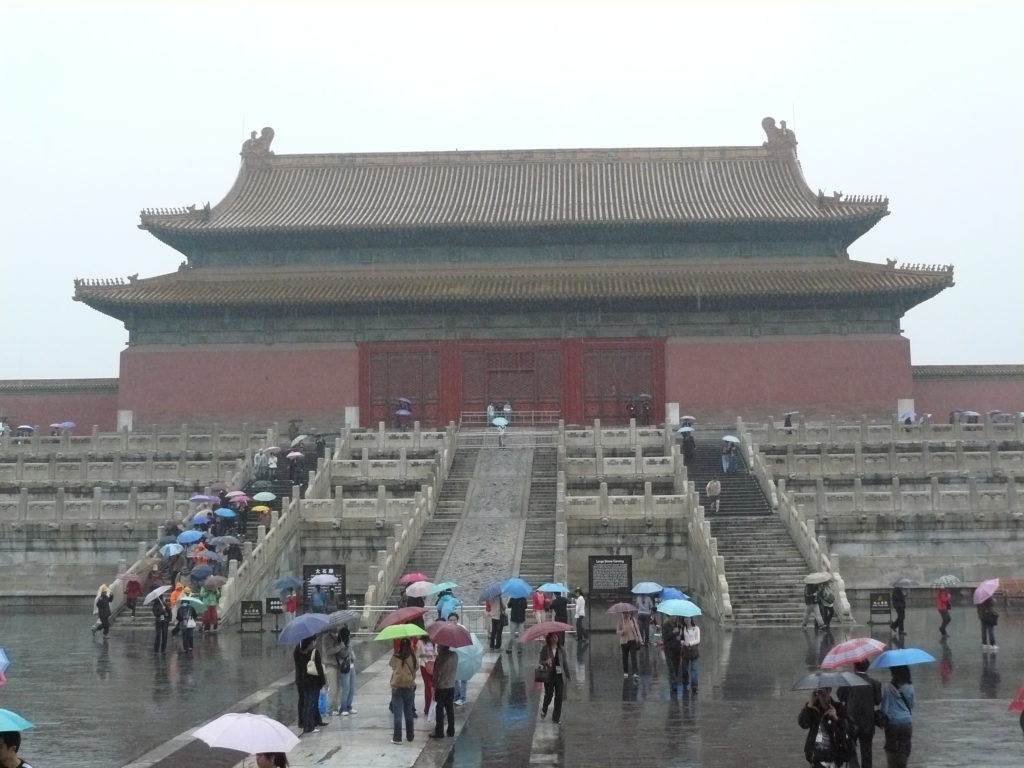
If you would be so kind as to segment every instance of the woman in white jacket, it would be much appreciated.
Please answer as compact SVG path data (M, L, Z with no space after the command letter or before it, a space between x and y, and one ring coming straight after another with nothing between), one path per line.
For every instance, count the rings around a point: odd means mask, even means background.
M695 623L695 618L683 619L683 628L681 640L682 644L681 651L681 678L684 691L690 686L695 694L698 689L698 664L700 637L700 630Z

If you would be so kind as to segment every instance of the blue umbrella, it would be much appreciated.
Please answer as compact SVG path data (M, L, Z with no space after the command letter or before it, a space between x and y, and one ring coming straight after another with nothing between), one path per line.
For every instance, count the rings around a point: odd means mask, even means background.
M677 432L684 434L695 432L694 428L689 426L685 426L678 429Z
M233 518L237 516L236 512L229 508L223 507L215 510L213 513L219 517L229 518Z
M657 607L657 611L665 615L685 617L693 617L702 615L701 609L696 605L688 600L682 599L662 600Z
M447 590L455 589L459 586L455 583L450 581L446 581L434 585L427 594L438 594Z
M209 550L203 553L202 557L212 562L216 562L221 563L225 560L224 556L216 552Z
M272 583L272 588L276 591L283 591L289 589L297 589L303 585L303 580L296 577L289 576L278 579Z
M182 533L177 537L177 543L182 544L188 544L196 542L203 538L203 531L190 530Z
M484 649L481 643L475 634L471 634L473 645L456 648L454 650L458 657L456 680L468 680L482 668Z
M0 673L6 672L6 671L10 666L11 663L7 654L4 648L0 647Z
M457 607L462 605L462 601L450 595L447 595L442 598L436 606L441 619L447 620L450 615Z
M207 565L202 565L200 566L195 566L190 573L190 578L194 581L201 582L213 574L213 568Z
M661 592L663 588L661 585L654 582L639 582L630 590L635 594L652 594Z
M507 419L503 417L497 417L492 420L492 424L497 427L507 427L509 423Z
M278 644L296 644L325 630L329 623L329 618L326 614L316 613L308 613L297 617L287 624L278 636Z
M542 585L537 588L537 592L564 593L568 593L569 589L565 585L558 583L550 583L550 582Z
M514 577L504 581L502 585L502 593L513 598L524 598L530 595L532 588L524 580Z
M487 585L480 592L478 596L478 601L487 601L496 598L502 594L504 581L497 581Z
M198 525L207 524L210 522L210 518L205 515L197 515L192 518L191 523L193 526Z
M231 536L221 536L210 539L209 544L216 547L224 545L240 545L241 541L237 537Z
M680 600L689 600L689 596L684 593L680 590L672 587L665 587L662 591L660 596L661 600L679 599Z
M935 657L923 650L915 648L886 650L873 659L869 667L871 669L886 668L890 667L911 665L936 661Z
M180 544L174 542L163 545L159 550L160 554L165 557L169 558L181 553L184 551L184 547Z
M733 435L726 435L721 439L725 442L735 443L739 443L740 439Z
M33 727L33 724L12 711L5 709L0 709L0 731L23 731Z

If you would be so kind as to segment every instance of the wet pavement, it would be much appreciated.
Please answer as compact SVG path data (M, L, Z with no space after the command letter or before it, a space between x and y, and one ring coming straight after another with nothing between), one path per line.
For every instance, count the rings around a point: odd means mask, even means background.
M831 643L871 632L862 625L834 630L831 637L798 628L721 630L711 625L703 628L700 693L671 694L662 657L656 647L641 656L640 681L623 680L615 635L595 633L582 649L570 638L569 651L575 663L560 726L538 718L541 687L531 682L536 646L519 655L494 654L494 673L480 682L469 706L456 712L463 727L450 752L430 746L421 726L415 765L454 768L633 764L647 766L801 766L803 735L795 721L805 694L789 691L794 680L816 665ZM131 764L162 766L232 766L240 755L213 749L179 735L225 711L257 711L294 724L296 702L291 684L290 648L276 646L273 633L239 635L235 630L199 638L191 658L174 645L165 658L151 654L151 632L116 626L106 643L89 635L89 616L5 610L0 640L13 661L7 685L0 687L0 707L13 709L37 724L25 734L23 756L37 766L101 768ZM939 643L937 613L924 607L908 611L906 645L930 650L941 662L912 668L917 698L911 765L1018 767L1024 763L1024 743L1016 714L1006 712L1007 704L1024 681L1024 607L1004 612L997 630L999 653L982 654L976 614L969 605L955 611L949 642ZM341 764L339 756L380 739L383 756L391 724L383 699L369 689L358 716L376 727L333 737L347 718L335 718L326 730L342 747L321 765ZM360 666L372 665L380 647L368 642L360 650ZM381 687L382 677L363 674L361 685ZM875 764L885 765L880 736L875 738ZM877 626L873 636L888 640L888 630Z

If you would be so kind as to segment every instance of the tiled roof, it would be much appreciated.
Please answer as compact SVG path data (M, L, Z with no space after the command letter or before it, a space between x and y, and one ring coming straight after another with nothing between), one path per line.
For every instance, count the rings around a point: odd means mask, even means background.
M510 305L627 300L681 300L689 298L705 301L741 297L827 297L892 296L909 307L932 296L953 283L952 268L899 268L862 262L801 263L790 261L749 264L685 264L657 262L601 263L529 267L422 269L399 268L312 270L215 271L208 269L189 269L149 279L77 281L75 299L115 316L129 307L215 307L252 305L297 307L318 305L373 306L500 304Z
M1009 378L1024 379L1024 365L921 365L912 367L912 379L919 380L970 378Z
M118 392L119 380L115 378L85 378L83 379L18 379L0 380L0 393L7 394L69 393L108 392Z
M853 224L850 239L856 238L889 212L887 199L820 195L807 187L794 151L755 146L745 147L498 151L376 154L276 155L246 158L234 186L222 202L211 208L143 211L140 226L171 242L181 237L276 232L326 232L342 234L460 230L474 232L622 226L700 226L744 223Z

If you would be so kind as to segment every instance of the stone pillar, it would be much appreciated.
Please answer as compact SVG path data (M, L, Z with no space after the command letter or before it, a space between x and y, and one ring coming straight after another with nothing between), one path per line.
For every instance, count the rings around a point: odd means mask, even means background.
M277 510L272 509L270 513L270 527L275 528L278 524L281 513Z
M65 512L66 492L64 486L60 486L56 489L55 504L55 512L56 520L59 522L63 521Z
M141 559L145 557L149 549L149 544L144 541L138 541L137 544L137 555L136 559Z
M608 485L606 481L599 484L599 492L598 496L599 500L599 515L602 517L609 517Z
M859 477L854 477L854 510L861 513L864 509L864 497L862 483L862 479Z
M344 507L343 486L335 486L334 491L334 509L335 517L339 519L343 517Z
M180 436L179 438L180 450L185 451L189 450L189 428L187 424L182 424L180 428Z
M654 509L652 482L646 481L644 484L644 503L643 508L645 517L649 519L652 518Z
M235 577L240 566L238 560L231 559L228 564L228 578L230 579ZM246 544L250 544L247 541Z
M360 461L359 475L364 478L369 476L369 450L367 446L362 446L362 455Z
M1011 473L1007 478L1006 492L1008 509L1011 513L1018 511L1019 505L1018 496L1014 477Z
M994 474L1002 468L1000 454L998 448L998 444L994 441L992 441L989 446L989 451L990 475Z
M257 526L257 543L262 543L266 537L267 531L267 527L264 523ZM272 514L276 514L273 511Z
M806 422L803 414L798 414L797 431L798 440L801 442L806 442L807 437Z
M815 482L815 492L816 506L818 514L824 514L827 510L827 498L824 485L824 478L818 477Z
M89 459L88 454L83 454L79 460L79 465L78 480L84 485L88 478L88 467Z
M795 462L795 450L793 444L789 443L786 447L786 459L785 472L787 475L794 472Z
M600 419L594 419L593 424L593 433L592 437L596 451L603 446L601 432L601 424Z
M930 492L933 511L937 512L941 511L941 501L939 485L939 481L937 477L932 477L930 480Z
M957 440L955 443L955 468L958 472L964 470L965 466L964 450L963 445L963 440Z
M98 519L101 517L102 499L102 489L99 487L94 487L93 492L90 519ZM158 534L158 538L163 534Z
M112 474L111 479L115 481L120 480L121 474L121 453L114 453L112 460L112 469L111 467Z
M866 415L862 414L859 421L860 435L860 442L863 443L868 441L870 432L868 419Z
M893 476L891 483L892 508L894 513L902 512L902 497L900 479L898 476Z
M679 403L675 402L667 402L665 405L665 424L667 432L672 432L679 423L680 409Z
M979 498L977 480L974 476L968 477L969 506L972 511L980 511L979 506Z
M387 519L387 494L385 485L382 484L377 486L376 501L376 515L378 519Z
M887 458L888 464L888 472L894 474L897 472L896 445L894 441L891 441L888 446L888 454Z
M823 475L830 471L830 461L829 444L823 443L819 443L818 445L820 472ZM830 440L832 434L834 431L834 424L830 423Z
M345 406L344 411L344 426L347 428L358 428L360 425L360 411L358 406Z
M128 515L129 519L136 519L138 516L138 488L134 483L129 487L128 506Z
M56 481L56 456L52 453L47 460L47 474L48 480L52 483Z
M211 453L214 460L220 455L220 428L218 423L214 423L211 430L210 442L211 448Z
M855 473L859 476L864 475L863 444L860 442L854 444L855 468ZM862 426L863 428L863 421Z
M176 499L175 495L176 489L172 486L168 486L166 490L165 501L165 507L168 519L175 519L177 516Z
M408 475L408 469L407 450L405 446L400 446L399 469L399 478L406 479Z
M921 455L922 471L926 474L930 471L931 467L930 447L927 441L921 443Z
M836 419L835 415L830 415L828 425L828 441L833 444L836 443Z
M19 453L16 458L15 480L21 483L24 479L24 454Z

